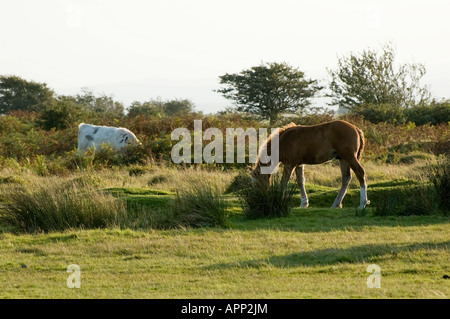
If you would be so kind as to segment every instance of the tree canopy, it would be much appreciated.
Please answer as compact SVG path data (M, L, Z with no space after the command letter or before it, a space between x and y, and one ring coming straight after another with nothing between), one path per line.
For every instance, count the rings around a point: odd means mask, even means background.
M390 107L405 108L424 103L428 101L430 97L430 93L426 87L421 85L420 81L426 72L424 65L416 63L408 64L402 64L396 67L395 60L395 50L391 44L387 44L382 49L381 53L371 49L365 50L359 54L350 53L350 55L338 59L338 68L334 70L327 69L331 79L330 87L331 93L327 95L333 99L331 105L338 105L341 107L349 109L356 109L362 106L375 106L390 105Z
M92 91L86 88L82 88L82 94L77 94L74 98L75 102L83 107L84 111L88 112L92 112L97 115L103 114L115 118L119 118L124 116L124 107L122 103L114 99L113 96L109 96L104 94L98 96Z
M220 77L220 82L224 87L215 91L222 94L226 98L234 101L237 111L260 115L264 118L269 119L272 125L282 113L295 113L300 111L311 104L310 99L315 96L318 91L322 89L318 84L316 80L306 79L304 72L285 63L264 63L260 65L252 67L235 74L226 74Z
M54 92L50 89L49 89L45 83L41 83L25 80L17 76L0 76L0 114L5 114L10 111L21 110L38 111L45 107L45 106L54 102Z
M194 112L195 106L190 100L186 99L176 99L164 101L157 99L144 102L134 101L128 109L127 117L134 117L140 115L156 116L160 117L165 116L181 115L190 113Z

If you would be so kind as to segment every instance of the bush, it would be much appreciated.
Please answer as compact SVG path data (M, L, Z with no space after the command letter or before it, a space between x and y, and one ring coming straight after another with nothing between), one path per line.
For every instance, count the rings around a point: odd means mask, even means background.
M116 154L114 164L117 165L121 165L126 164L124 165L135 164L145 164L147 161L148 155L146 150L144 146L140 144L130 144L120 150Z
M287 189L283 186L279 177L273 175L270 185L258 181L250 186L243 189L239 192L239 196L240 202L244 215L249 218L276 217L286 217L289 213L293 197L297 189L296 185L290 184L288 185Z
M402 124L410 122L418 126L420 126L428 124L435 125L443 123L446 124L450 121L450 100L439 102L434 101L429 104L423 104L417 105L407 108L402 108L397 105L391 104L385 104L373 105L371 104L363 105L357 108L352 109L351 114L361 116L366 120L376 124L382 122L394 124Z
M71 124L78 121L82 114L82 106L69 99L65 99L64 97L60 97L55 103L49 104L45 106L41 112L39 123L45 130L52 130L50 129L62 130L66 129L71 126Z
M406 123L405 115L403 111L400 107L390 104L384 104L376 105L368 104L352 109L351 113L354 115L361 116L366 120L370 122L375 124L383 122L388 123L395 124Z
M434 101L428 105L421 105L415 106L405 110L405 116L407 120L416 124L417 125L423 125L427 124L436 125L442 123L446 123L450 122L450 100L439 102Z
M47 166L46 160L44 155L37 155L35 159L32 167L37 174L41 176L48 176L49 174L49 170Z
M110 167L114 164L116 160L115 158L117 154L117 150L113 148L111 144L102 143L99 148L95 150L93 163L97 166L103 166Z
M88 149L85 153L80 153L75 150L70 151L65 153L65 158L66 162L65 166L70 170L81 169L85 169L93 167L94 157L94 152L92 149Z
M6 222L16 227L20 230L29 232L50 231L60 231L69 228L102 228L120 225L124 223L126 216L126 205L109 194L102 193L85 183L81 186L80 183L75 182L64 185L59 185L45 180L28 187L22 186L13 188L9 190L5 197L9 200L3 208L2 219Z
M98 149L89 148L87 151L80 153L74 150L66 153L68 161L67 166L69 169L80 168L100 168L117 166L122 165L134 165L130 169L130 176L133 175L133 169L139 167L138 164L145 164L147 157L142 145L129 145L119 150L114 149L111 144L102 143Z

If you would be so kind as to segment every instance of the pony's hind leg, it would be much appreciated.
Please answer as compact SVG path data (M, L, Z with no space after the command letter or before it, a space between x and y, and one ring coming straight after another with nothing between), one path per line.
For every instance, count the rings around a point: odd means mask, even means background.
M365 179L365 172L364 170L356 158L356 157L351 158L348 162L351 168L355 173L357 177L360 184L360 204L358 208L361 209L365 208L370 202L367 198L367 185Z
M300 189L301 197L301 202L300 207L305 208L309 207L309 201L306 193L305 186L304 169L304 165L298 165L295 170L297 183Z
M342 206L342 201L347 191L348 186L351 180L351 173L349 164L344 160L340 160L340 166L342 177L342 183L341 188L331 208L341 208Z

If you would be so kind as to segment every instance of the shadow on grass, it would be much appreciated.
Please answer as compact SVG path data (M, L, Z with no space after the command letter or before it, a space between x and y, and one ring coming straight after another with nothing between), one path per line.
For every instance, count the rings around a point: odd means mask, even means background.
M137 208L135 207L145 207L149 209L156 210L163 210L168 208L171 201L173 200L175 193L173 192L161 190L144 188L139 188L124 187L120 188L109 188L104 191L112 194L113 196L124 199L127 202L127 206L132 210Z
M298 208L294 208L288 217L276 218L245 219L235 208L236 213L230 219L230 228L251 231L256 231L264 229L271 229L283 231L294 231L307 233L312 232L327 232L343 230L363 231L366 227L407 227L446 224L450 223L450 217L441 215L409 216L373 216L372 209L367 209L364 215L355 208L334 209L326 208L310 208L304 209Z
M211 265L206 268L212 269L235 268L233 267L244 268L260 268L268 265L280 268L287 268L301 266L317 266L332 265L344 263L361 263L365 262L369 263L374 262L378 262L382 259L395 258L399 253L416 251L421 250L448 250L450 247L450 241L438 243L419 243L407 245L364 245L347 248L332 248L296 253L280 256L273 256L269 258Z
M248 219L243 217L238 198L233 193L224 196L230 215L228 219L229 228L245 230L275 229L285 231L312 232L326 232L349 229L359 231L367 227L407 227L450 223L450 216L436 215L408 216L373 216L374 206L386 195L386 188L372 188L370 198L373 203L362 213L356 209L359 202L359 189L349 189L343 209L330 209L329 205L334 201L337 191L332 188L314 186L310 194L310 208L304 209L298 208L300 201L300 195L295 195L293 202L294 207L290 216L279 218L270 218ZM108 190L113 194L126 200L129 208L133 211L133 207L144 207L148 210L165 213L175 197L173 192L144 188L117 188ZM410 181L399 180L383 186L401 185L411 183Z

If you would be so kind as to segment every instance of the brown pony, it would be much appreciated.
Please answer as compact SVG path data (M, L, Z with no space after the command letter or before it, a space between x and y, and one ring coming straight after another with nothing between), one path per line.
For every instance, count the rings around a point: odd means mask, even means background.
M350 169L354 171L360 184L360 203L359 208L364 208L369 202L367 199L367 188L365 180L365 172L359 162L365 145L363 132L355 126L345 121L338 120L321 124L309 126L296 125L292 123L280 129L276 132L272 134L260 148L257 161L251 173L253 180L262 178L267 184L270 180L270 174L261 174L261 162L260 160L262 151L267 151L271 149L271 142L275 134L278 134L279 152L279 162L283 164L284 168L282 180L285 187L294 169L296 173L297 181L301 194L301 207L308 207L309 203L304 184L304 164L320 164L335 159L339 159L342 176L342 186L331 208L342 207L342 201L346 193L351 177L351 173Z

